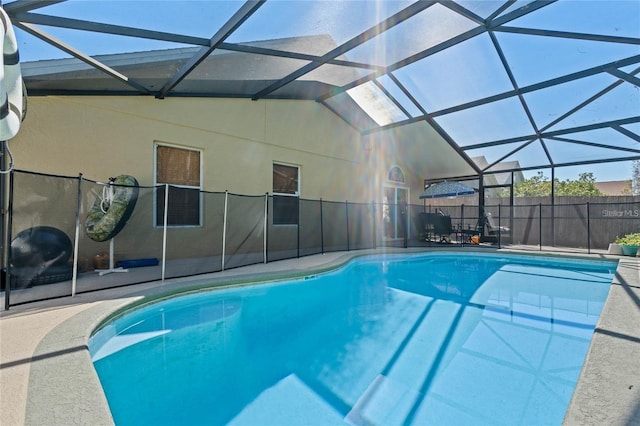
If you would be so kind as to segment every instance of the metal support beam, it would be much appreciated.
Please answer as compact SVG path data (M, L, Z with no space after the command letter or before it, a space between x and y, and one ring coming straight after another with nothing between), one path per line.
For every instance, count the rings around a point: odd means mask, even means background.
M487 97L448 108L437 111L432 113L433 116L440 116L502 100L521 94L525 94L580 79L602 73L617 68L640 63L640 55L636 55L620 60L611 62L587 69L523 87L518 90L511 90Z
M551 37L594 41L640 45L640 38L611 36L594 34L569 32L527 28L503 26L493 28L493 30L499 32Z
M468 9L456 3L449 0L440 0L439 3L443 6L476 23L476 24L483 25L485 24L485 20L481 17L474 13Z
M325 100L336 95L374 79L432 55L461 43L467 40L486 32L485 26L479 26L468 31L434 46L426 50L410 56L386 67L382 70L377 71L377 72L361 78L338 88L334 88L326 93L318 97L318 100Z
M255 94L252 99L256 100L266 96L278 89L323 65L333 59L364 43L415 15L430 7L437 2L433 1L420 1L412 4L406 8L356 36L322 56L321 61L311 63L297 70Z
M15 14L32 10L42 8L66 1L67 0L17 0L7 4L3 4L3 8L10 18Z
M209 41L208 46L201 48L199 52L183 65L179 71L168 81L160 91L157 97L164 98L170 90L178 84L203 61L227 38L260 7L263 5L266 0L249 0L243 4L239 10L223 25Z
M611 127L613 128L613 129L636 141L636 142L640 143L640 135L637 134L621 126L616 125Z
M552 165L557 168L562 167L571 167L585 165L600 164L618 162L640 160L640 155L635 156L611 158L609 159L589 160L572 162L561 163L557 163ZM548 165L539 165L535 166L521 167L510 169L512 171L528 171L546 169L553 167ZM492 174L505 173L505 169L500 171L495 171L485 173L487 174ZM457 177L451 177L451 179L457 179Z
M398 109L402 111L402 113L408 118L412 117L411 116L411 115L407 109L399 102L393 94L388 91L384 85L380 83L376 78L373 82L380 91L384 93L384 94Z
M502 100L512 97L550 87L609 71L609 70L635 64L640 62L640 54L620 60L608 63L581 71L520 88L519 90L511 90L487 97L455 106L432 112L429 115L434 118ZM562 115L563 119L570 115L585 105L601 96L623 82L622 79L602 91L597 95L584 102L569 113ZM401 126L425 119L424 115L423 117L414 117L410 119L379 127L376 131L382 131L391 128ZM527 136L512 140L507 143L523 141L531 138L533 136ZM541 132L562 120L556 119L553 123L544 127ZM505 142L496 141L498 145ZM466 147L463 149L476 149Z
M625 81L620 79L606 87L598 92L575 107L565 113L542 128L541 130L544 131L553 127L557 124L581 109L585 106L593 102L611 91L620 85ZM640 68L636 68L631 74L635 75L636 73L640 72Z
M486 22L489 23L495 19L496 17L500 15L512 5L517 1L515 0L508 0L500 7L495 11L487 18Z
M151 94L150 90L134 80L122 74L106 65L83 53L69 45L55 38L30 24L22 23L15 23L14 25L42 40L54 46L75 57L85 63L126 84L145 94Z
M388 73L425 58L469 39L477 36L495 27L512 21L553 3L558 0L536 0L518 9L499 17L486 24L481 25L466 32L430 48L395 63L387 67L385 72ZM374 73L351 83L332 90L319 97L319 100L324 100L378 77L385 73Z
M512 85L514 89L518 93L517 97L529 121L541 144L547 158L550 164L554 164L551 155L540 136L540 131L536 123L525 99L521 92L514 75L501 47L493 31L489 31L489 35L493 45L498 55Z
M209 46L210 39L138 28L93 22L89 21L32 13L20 13L10 17L13 21L62 28L108 34L153 40L164 41L181 44L188 44L196 46ZM218 49L231 51L311 61L321 61L320 56L254 46L223 42L218 45ZM334 59L329 62L330 64L363 69L372 69L380 72L384 67L358 62Z
M550 5L554 3L559 0L535 0L535 1L525 4L519 8L513 11L501 16L494 19L490 21L490 28L494 28L507 23L536 11L542 8Z
M607 70L607 72L612 75L621 79L637 87L640 87L640 78L638 78L628 73L623 72L617 69L611 69Z
M430 124L459 156L477 173L480 175L481 171L477 164L471 159L467 153L460 149L460 146L452 139L448 133L432 119L425 120ZM424 118L429 116L427 112L404 85L390 72L388 76L400 89L404 94L422 113Z
M614 150L634 153L636 154L640 154L640 149L636 149L623 147L614 146L598 143L584 141L568 138L559 137L551 137L548 139L557 141L562 142L577 144L581 145L594 147Z
M528 146L537 140L538 140L538 137L535 137L526 142L514 149L510 151L486 166L482 171L485 172L512 155ZM548 160L552 163L550 159Z
M184 44L199 45L207 46L209 41L205 38L189 36L172 33L148 30L124 26L101 23L83 20L32 13L18 13L10 16L14 22L28 23L47 26L115 35L165 41Z
M549 132L543 132L539 135L527 135L495 141L471 145L469 145L461 148L464 150L470 150L524 141L534 138L540 137L545 138L550 138L556 136L573 133L604 128L614 127L615 126L636 123L640 122L640 116L628 118L580 126Z
M285 51L243 44L228 43L224 42L219 45L219 49L224 50L246 53L270 56L309 61L314 62L318 62L322 61L322 57L315 55L306 54L302 53ZM340 59L332 59L327 62L328 64L361 69L368 69L380 72L384 72L385 68L381 66L359 62Z

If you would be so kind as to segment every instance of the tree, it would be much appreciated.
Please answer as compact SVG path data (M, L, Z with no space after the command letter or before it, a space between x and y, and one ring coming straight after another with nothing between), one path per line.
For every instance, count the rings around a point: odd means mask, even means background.
M531 196L548 196L551 192L551 183L548 177L544 176L542 171L538 171L536 175L530 178L520 182L516 182L514 185L514 196L518 197Z
M580 174L577 180L572 180L568 179L562 181L558 179L554 179L554 188L556 196L601 196L605 195L595 186L595 176L590 172L586 172ZM514 196L518 197L533 196L549 196L551 193L551 181L548 177L544 176L541 170L535 176L520 182L514 183Z
M635 195L640 195L640 160L635 160L631 162L632 168L632 177L621 191L621 195L626 195L630 196Z
M572 180L558 181L556 178L555 189L555 194L558 196L601 196L605 195L595 185L595 177L591 171L579 174L578 180Z

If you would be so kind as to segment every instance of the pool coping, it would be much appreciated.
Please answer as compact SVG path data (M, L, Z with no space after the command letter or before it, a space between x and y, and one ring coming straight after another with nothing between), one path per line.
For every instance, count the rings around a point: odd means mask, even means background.
M595 329L593 337L577 384L564 419L564 425L640 425L640 258L621 258L606 301Z
M420 253L444 250L420 248L416 249L368 250L331 253L247 267L186 279L169 280L95 292L67 298L19 306L0 313L0 327L7 324L36 324L39 315L48 315L51 319L41 337L23 350L30 356L0 362L0 381L3 389L18 389L23 395L2 396L3 403L0 412L0 424L67 425L77 424L108 425L114 424L104 393L92 364L87 345L92 332L103 323L137 304L146 303L180 293L199 291L213 287L244 285L316 274L339 267L352 259L363 255ZM640 424L640 371L637 367L640 354L640 259L615 256L546 253L501 249L490 252L513 253L530 256L546 255L555 257L597 260L619 260L617 272L598 323L577 385L565 417L564 424ZM20 344L20 336L10 335L7 342L2 332L2 346ZM26 379L26 386L12 388L8 381ZM10 374L12 369L21 370L21 374Z

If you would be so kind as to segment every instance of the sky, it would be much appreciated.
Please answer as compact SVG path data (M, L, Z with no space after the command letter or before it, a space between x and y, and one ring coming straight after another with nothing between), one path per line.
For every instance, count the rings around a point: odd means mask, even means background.
M394 72L395 76L429 113L513 89L512 84L490 36L485 33ZM372 26L374 22L397 12L412 2L405 1L269 1L226 40L235 43L308 35L329 34L339 45ZM69 0L34 12L208 38L242 5L242 1L187 1ZM508 62L518 87L523 87L601 64L640 54L640 43L617 43L495 32L495 39ZM562 0L508 24L516 27L575 32L640 39L640 0ZM424 12L347 53L347 59L383 65L388 65L475 27L473 22L436 3ZM535 132L518 98L514 97L497 102L436 117L437 123L463 147L490 141L531 134ZM536 126L543 129L568 110L617 80L613 75L604 73L523 95ZM640 89L632 84L625 83L549 130L586 125L600 121L640 116ZM46 32L91 55L184 47L171 43L48 27L40 27ZM557 163L632 155L583 145L544 141ZM570 180L585 171L593 172L598 180L622 180L631 178L631 162L556 168L556 177ZM17 33L22 62L65 57L69 55L18 29ZM593 143L612 143L625 148L640 149L640 142L610 130L563 136ZM513 156L525 167L547 163L544 147L536 141ZM504 2L493 0L460 0L461 4L484 17ZM388 77L379 80L387 91L399 99L412 115L422 114ZM496 161L517 147L513 144L480 151L467 151L473 157L482 151L490 162ZM622 126L640 135L640 123ZM508 10L527 4L530 0L520 0ZM637 64L620 69L626 73L639 66ZM399 119L387 113L386 120Z

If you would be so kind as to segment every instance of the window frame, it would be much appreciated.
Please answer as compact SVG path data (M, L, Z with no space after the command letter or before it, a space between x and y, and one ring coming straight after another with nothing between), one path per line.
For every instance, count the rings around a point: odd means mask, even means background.
M153 177L154 187L163 186L168 182L157 182L158 170L158 147L165 147L187 151L194 151L198 153L199 157L199 187L193 186L168 183L170 186L178 188L195 189L199 190L198 224L178 225L167 224L167 228L192 228L203 227L203 156L204 150L200 148L191 147L180 145L155 141L153 151ZM164 224L158 224L158 190L153 191L153 228L163 228ZM164 203L164 199L161 201Z
M273 226L284 227L298 227L300 222L299 213L300 190L301 186L301 166L294 164L276 161L273 161L271 173L272 175L272 182L271 186L272 190L272 207L273 211L271 215L271 223ZM276 166L283 166L297 169L297 187L295 193L283 193L274 191L273 173ZM294 197L298 199L297 212L298 212L295 223L282 223L276 222L275 207L275 203L276 197Z

